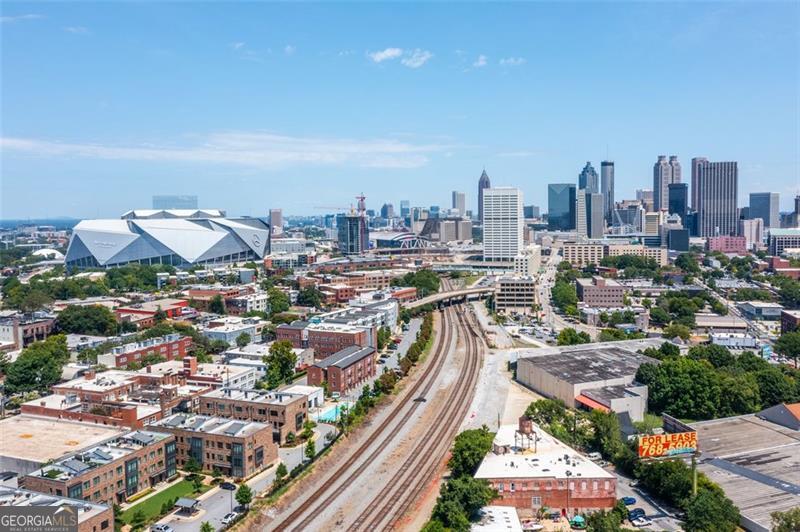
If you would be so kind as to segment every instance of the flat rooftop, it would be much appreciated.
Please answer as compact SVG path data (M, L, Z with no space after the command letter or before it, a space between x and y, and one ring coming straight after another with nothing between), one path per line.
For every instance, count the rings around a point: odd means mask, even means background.
M211 378L224 379L237 376L250 370L250 368L225 364L201 363L197 365L197 372L190 375L189 380L193 377L207 377ZM162 375L175 374L184 371L183 360L173 360L152 365L137 371L141 374Z
M240 401L244 401L259 404L284 405L304 397L298 393L294 393L282 391L266 391L246 389L230 388L220 388L204 394L201 397L201 399L222 399Z
M98 392L107 391L128 384L135 379L135 372L113 370L109 370L97 374L94 378L88 379L81 377L56 385L58 388L67 388L75 390L81 390L89 392Z
M72 455L44 466L40 470L30 473L31 476L46 476L50 478L65 481L90 472L96 468L122 459L145 446L157 443L172 436L167 433L160 433L141 430L137 430L120 436L97 445L86 448Z
M694 423L690 425L697 430L700 450L699 469L722 487L726 494L740 510L742 516L767 530L771 529L770 512L789 510L800 506L800 432L762 419L752 414L748 415Z
M325 368L333 366L341 368L347 367L375 353L374 348L370 347L351 346L341 350L326 358L315 363L314 366Z
M500 455L491 450L484 458L475 474L475 478L482 479L510 478L529 479L567 479L567 472L575 479L615 479L614 475L605 470L578 452L550 435L534 424L534 436L524 445L519 435L515 436L518 424L500 426L492 443L494 447L503 446L510 451Z
M721 316L714 314L696 314L695 317L696 327L720 327L743 328L747 328L747 323L742 319L735 316Z
M272 427L263 423L234 420L234 419L191 414L175 414L159 421L149 427L156 431L161 427L211 434L223 435L231 437L245 437L250 436L260 431Z
M635 352L641 349L660 346L665 339L654 339L632 340L564 347L523 350L519 355L519 363L532 364L538 369L572 384L610 380L635 375L640 365L647 363L656 363L660 361Z
M34 506L40 507L43 506L58 507L60 506L71 507L77 515L77 521L79 524L89 519L96 517L109 509L108 506L97 504L82 500L72 499L25 490L16 488L12 489L0 487L0 506L11 506L15 507Z
M42 463L52 460L56 460L85 447L98 444L122 433L127 430L113 427L33 416L23 414L6 418L0 421L0 455Z

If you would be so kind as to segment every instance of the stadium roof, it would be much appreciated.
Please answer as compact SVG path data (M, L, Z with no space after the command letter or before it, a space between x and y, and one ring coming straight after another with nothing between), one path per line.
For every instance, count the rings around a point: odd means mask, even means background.
M132 262L155 263L165 263L177 265L211 262L221 263L235 261L244 257L260 259L269 252L269 226L264 222L255 218L236 219L216 218L144 218L118 220L114 219L84 220L75 225L66 258L67 265L98 266L120 265Z

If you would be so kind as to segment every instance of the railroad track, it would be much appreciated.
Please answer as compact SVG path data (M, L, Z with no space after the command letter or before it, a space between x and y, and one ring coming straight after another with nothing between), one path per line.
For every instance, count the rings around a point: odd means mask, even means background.
M461 385L454 389L446 400L445 408L441 410L434 421L395 474L374 499L377 506L371 505L360 514L349 530L392 530L406 514L438 471L455 435L465 416L479 375L481 360L479 349L479 340L480 336L464 314L458 313L458 320L462 330L466 331L465 337L467 362L462 367L457 380Z
M354 482L359 476L377 457L383 450L383 444L390 442L400 433L400 429L408 422L421 403L413 402L408 410L398 422L397 417L389 415L349 457L331 473L323 484L312 493L305 496L305 500L286 517L276 524L270 524L269 528L275 530L310 530L313 521L319 510L327 505L326 494L342 481L340 473L347 474L344 486ZM454 310L451 306L442 313L442 333L433 354L433 369L416 381L396 406L395 411L399 412L415 398L428 393L442 370L452 338L453 327L450 321ZM388 426L399 423L388 432ZM356 466L358 460L363 460L360 465ZM369 453L367 459L362 458Z

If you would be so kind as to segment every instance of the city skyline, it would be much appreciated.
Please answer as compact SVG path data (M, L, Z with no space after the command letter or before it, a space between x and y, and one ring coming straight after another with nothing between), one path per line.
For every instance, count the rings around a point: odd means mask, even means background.
M121 4L117 6L4 3L2 20L3 46L2 218L55 217L117 217L128 209L147 207L154 194L197 194L202 208L222 208L234 215L266 216L270 207L283 207L285 215L322 214L319 204L347 208L362 190L375 207L409 198L414 205L447 205L452 190L466 190L466 209L477 211L475 181L485 166L495 185L520 187L529 204L546 205L548 183L573 182L587 159L597 168L602 159L615 161L615 200L629 198L648 180L658 154L675 154L687 169L693 156L740 163L740 207L751 192L779 191L782 210L789 210L798 187L797 85L786 74L797 69L796 5L602 4L493 6L476 14L464 6L308 6L243 4L234 15L218 5ZM669 20L670 35L649 31L653 19ZM588 76L605 82L587 94L582 82ZM574 32L594 33L591 43L576 42ZM171 32L145 24L153 19L180 30ZM488 38L474 41L474 25L486 28ZM304 30L288 22L303 16Z

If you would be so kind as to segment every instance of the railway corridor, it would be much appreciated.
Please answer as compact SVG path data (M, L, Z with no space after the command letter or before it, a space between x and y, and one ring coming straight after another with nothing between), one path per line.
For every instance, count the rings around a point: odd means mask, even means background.
M314 475L297 487L282 506L267 509L253 525L251 529L288 530L382 530L403 529L404 517L413 512L426 490L437 480L452 441L466 414L474 394L485 346L470 308L459 306L446 308L439 316L434 346L424 366L392 402L342 448L318 465Z

